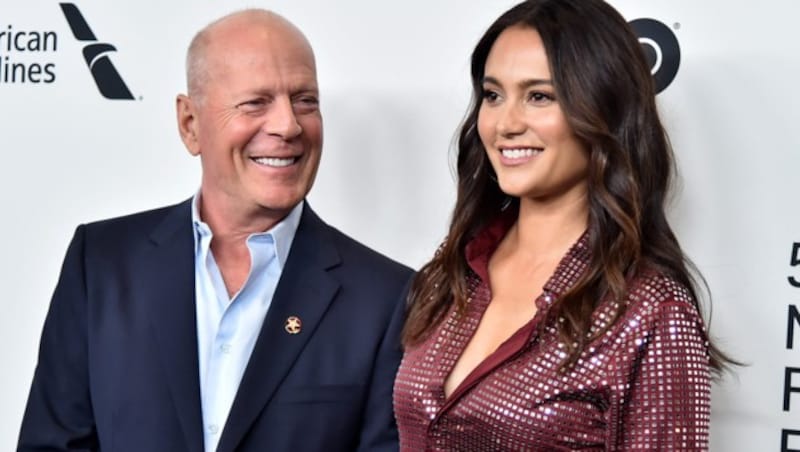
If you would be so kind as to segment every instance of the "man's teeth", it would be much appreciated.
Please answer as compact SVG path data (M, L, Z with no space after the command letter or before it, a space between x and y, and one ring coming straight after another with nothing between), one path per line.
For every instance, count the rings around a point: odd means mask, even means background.
M255 158L254 161L259 164L268 166L277 167L285 167L290 165L294 163L296 159L292 157L293 158L271 158L263 157L261 158Z
M522 148L518 149L502 149L501 152L504 158L515 159L531 157L542 152L542 149L526 148Z

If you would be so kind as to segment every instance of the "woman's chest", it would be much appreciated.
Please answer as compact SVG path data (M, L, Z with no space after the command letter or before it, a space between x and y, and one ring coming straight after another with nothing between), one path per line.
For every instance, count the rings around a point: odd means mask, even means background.
M468 377L466 382L447 398L444 393L444 384L469 339L469 335L454 325L444 325L440 332L423 346L407 353L396 382L396 404L406 407L398 416L398 423L420 426L419 435L425 438L426 448L448 450L533 450L545 448L602 448L606 439L606 427L610 396L615 389L606 372L613 364L614 358L602 348L593 349L565 372L559 366L565 355L558 342L545 337L527 341L518 349L509 352L505 358Z

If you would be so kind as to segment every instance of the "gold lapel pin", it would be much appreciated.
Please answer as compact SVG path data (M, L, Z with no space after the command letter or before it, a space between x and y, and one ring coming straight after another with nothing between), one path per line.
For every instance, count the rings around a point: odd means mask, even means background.
M299 317L291 316L286 319L285 328L286 332L293 335L300 333L302 327L302 323Z

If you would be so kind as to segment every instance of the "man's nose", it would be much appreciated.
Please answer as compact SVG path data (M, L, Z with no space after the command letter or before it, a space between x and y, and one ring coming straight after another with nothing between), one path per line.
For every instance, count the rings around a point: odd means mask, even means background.
M261 129L267 134L281 137L285 140L289 140L296 137L302 132L302 128L297 119L291 99L287 97L279 97L274 99L265 118L265 122Z

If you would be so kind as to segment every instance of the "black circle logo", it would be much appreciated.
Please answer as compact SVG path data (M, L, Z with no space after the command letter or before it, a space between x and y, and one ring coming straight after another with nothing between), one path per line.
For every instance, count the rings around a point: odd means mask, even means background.
M629 23L637 35L650 65L651 71L655 80L656 92L660 93L669 86L677 74L680 63L680 48L677 38L670 28L657 20L646 18L639 18Z

